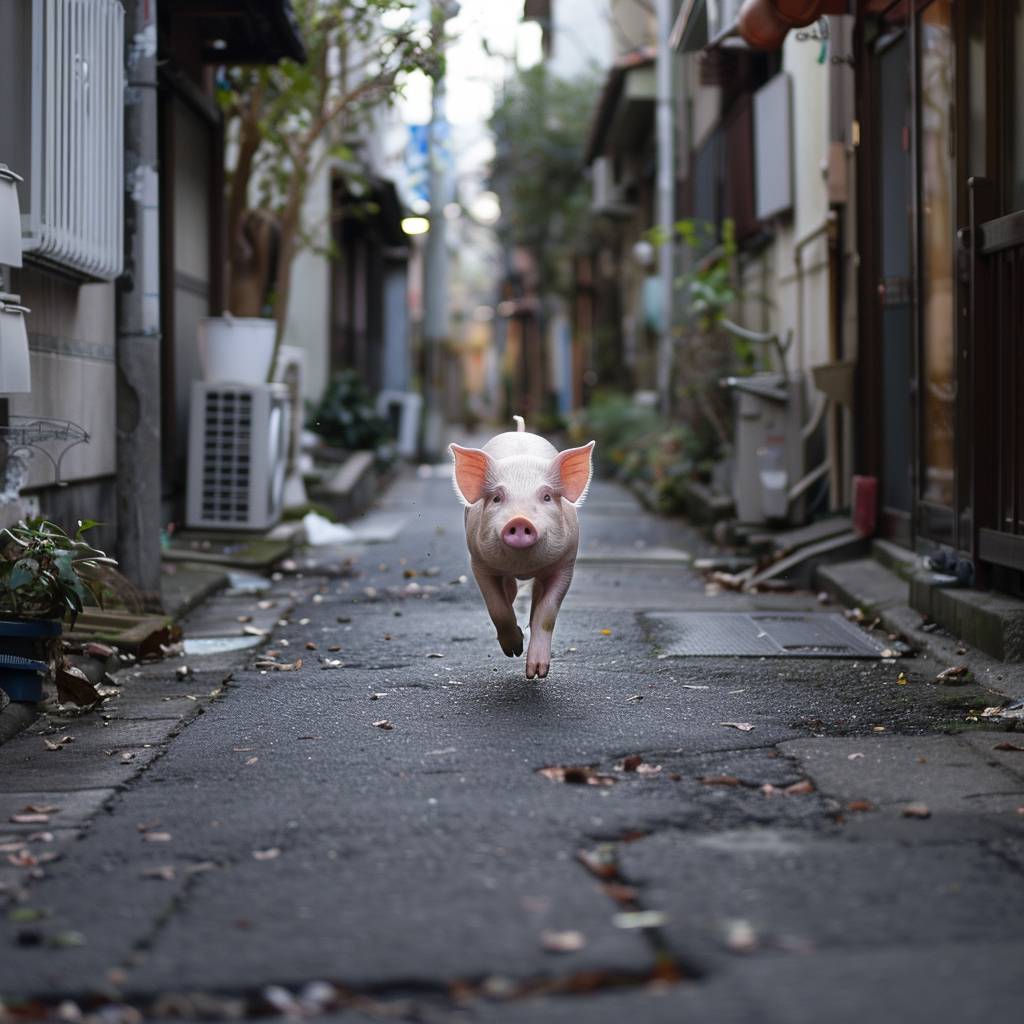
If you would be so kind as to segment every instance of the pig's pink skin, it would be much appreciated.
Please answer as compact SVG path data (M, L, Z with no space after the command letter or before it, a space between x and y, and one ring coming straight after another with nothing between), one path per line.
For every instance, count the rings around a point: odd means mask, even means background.
M481 449L489 456L486 477L480 499L470 504L456 485L456 492L466 506L465 524L472 569L497 632L498 641L506 656L520 655L523 650L523 633L517 624L513 604L518 590L516 580L534 579L526 669L527 678L548 676L552 636L558 611L571 583L579 539L578 505L586 494L584 486L576 504L566 498L556 459L557 450L542 437L523 431L498 434ZM512 547L502 539L502 532L511 519L527 518L536 531L537 541L529 547Z

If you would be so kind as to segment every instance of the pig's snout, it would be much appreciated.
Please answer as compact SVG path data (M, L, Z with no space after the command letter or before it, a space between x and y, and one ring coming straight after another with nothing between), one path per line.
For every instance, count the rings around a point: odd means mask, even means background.
M511 548L524 549L533 546L538 540L537 529L530 520L522 516L517 516L507 522L501 532L502 541Z

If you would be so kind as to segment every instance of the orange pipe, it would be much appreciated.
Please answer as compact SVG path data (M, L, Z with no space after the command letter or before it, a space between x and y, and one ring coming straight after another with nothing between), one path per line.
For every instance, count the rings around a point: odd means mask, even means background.
M756 50L769 51L778 50L782 45L790 26L780 16L774 5L768 0L746 0L738 13L738 28L740 35L747 44Z

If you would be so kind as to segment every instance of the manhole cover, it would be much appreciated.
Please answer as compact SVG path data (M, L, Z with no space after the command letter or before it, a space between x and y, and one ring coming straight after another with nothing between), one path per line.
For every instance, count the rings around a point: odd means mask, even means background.
M665 655L672 657L703 656L849 658L880 658L884 647L839 614L825 613L762 612L680 612L676 613L650 613L645 617L656 627L659 643Z

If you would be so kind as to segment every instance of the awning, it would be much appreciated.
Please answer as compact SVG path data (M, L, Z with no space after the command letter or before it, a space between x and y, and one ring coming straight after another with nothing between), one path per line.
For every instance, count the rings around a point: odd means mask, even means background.
M383 244L396 250L408 248L409 239L400 226L406 211L398 194L395 183L390 179L369 174L366 189L356 194L349 192L345 178L341 176L336 177L333 183L333 200L336 211L354 203L362 208L359 218L368 225L372 224L375 231ZM368 212L363 204L372 203L378 208L373 212Z
M295 15L289 0L175 0L158 6L162 32L166 28L172 36L185 37L200 41L203 62L218 64L272 64L286 57L304 63L306 54Z
M652 116L656 97L655 70L656 50L646 46L620 58L608 73L595 113L584 159L585 164L589 165L600 155L610 149L631 147L638 143Z

